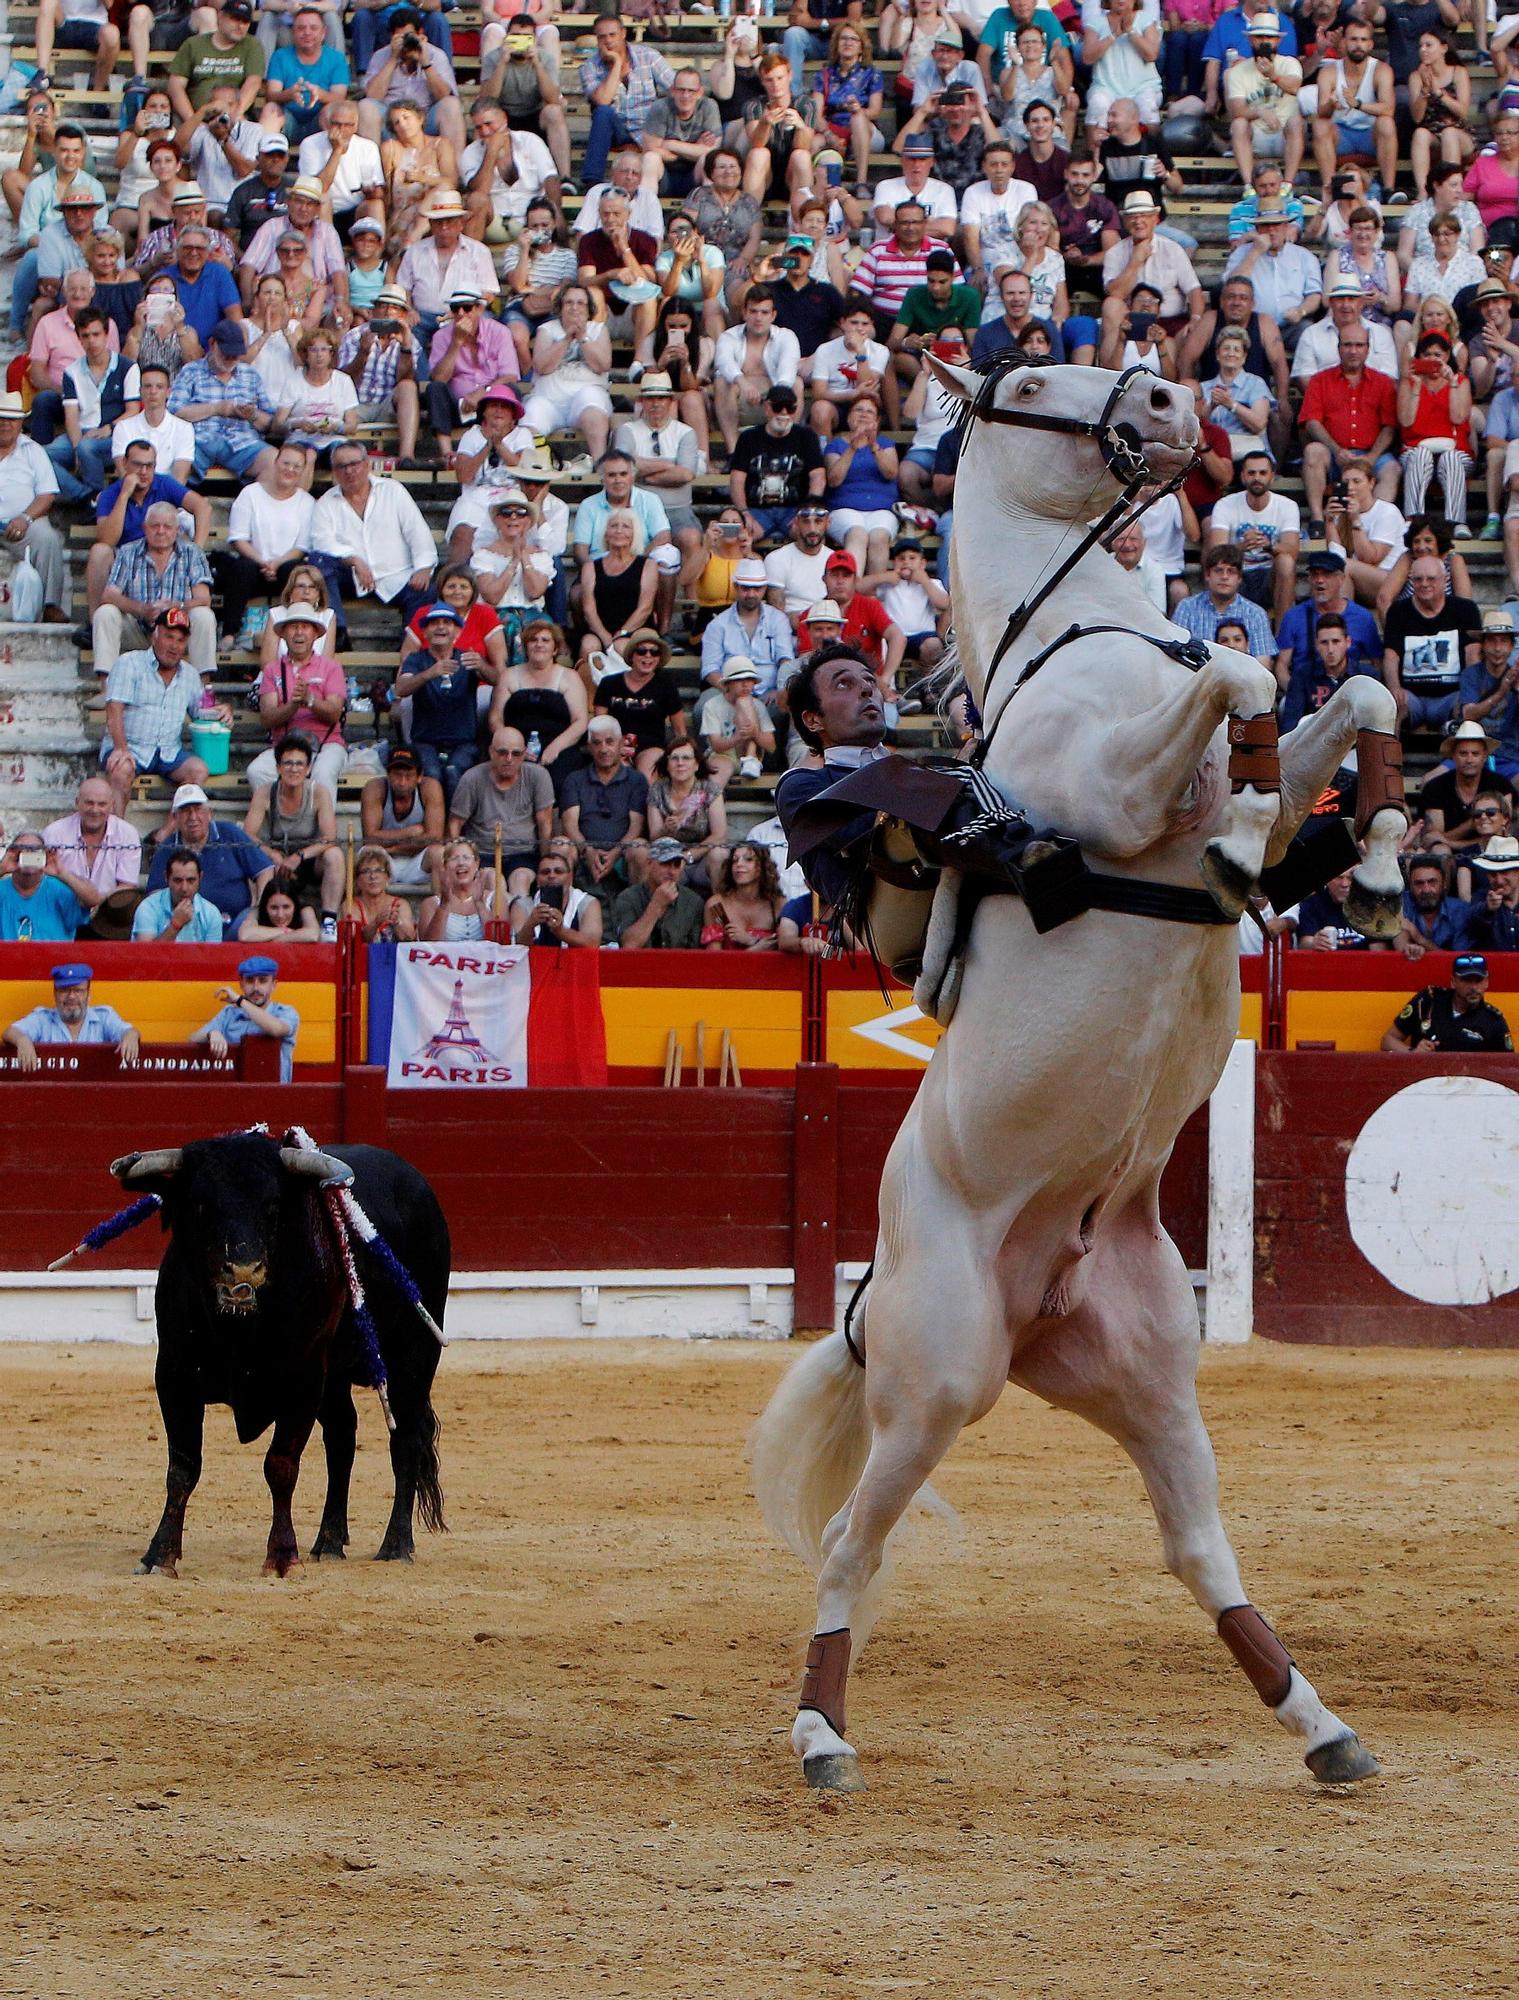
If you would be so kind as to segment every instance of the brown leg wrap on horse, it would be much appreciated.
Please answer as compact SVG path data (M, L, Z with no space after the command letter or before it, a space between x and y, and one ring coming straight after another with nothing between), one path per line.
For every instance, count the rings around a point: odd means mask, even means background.
M1280 791L1280 765L1276 716L1272 712L1248 719L1229 718L1227 735L1230 751L1228 772L1232 790L1237 791L1250 784L1262 791Z
M848 1627L815 1636L809 1643L799 1702L799 1710L814 1710L823 1717L841 1738L845 1736L845 1702L851 1643Z
M1356 737L1357 789L1354 831L1358 840L1364 838L1374 814L1389 806L1408 812L1403 777L1403 756L1401 743L1396 735L1363 730Z
M1252 1605L1247 1604L1224 1611L1217 1620L1217 1631L1264 1703L1271 1708L1278 1707L1290 1692L1292 1660L1275 1633Z

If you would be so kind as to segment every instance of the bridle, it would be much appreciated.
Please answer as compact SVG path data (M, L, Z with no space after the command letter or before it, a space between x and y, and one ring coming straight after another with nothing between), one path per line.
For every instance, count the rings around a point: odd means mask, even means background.
M994 678L1006 654L1037 611L1094 544L1122 533L1158 500L1177 490L1201 459L1200 449L1176 476L1137 506L1138 491L1152 479L1141 437L1132 422L1114 422L1114 414L1127 387L1137 378L1153 379L1153 371L1138 363L1120 371L1097 419L1084 419L995 406L995 393L1007 374L1032 364L1016 348L998 357L964 414L962 439L976 422L1092 438L1098 443L1105 467L1122 486L1121 495L1088 530L1069 555L1012 611L986 671L981 700L982 713L989 713L989 698ZM1013 688L1014 695L1051 655L1088 630L1110 631L1124 628L1074 626L1025 666ZM1166 641L1135 633L1193 670L1205 663L1207 652L1191 641ZM984 757L993 730L983 729L977 762Z

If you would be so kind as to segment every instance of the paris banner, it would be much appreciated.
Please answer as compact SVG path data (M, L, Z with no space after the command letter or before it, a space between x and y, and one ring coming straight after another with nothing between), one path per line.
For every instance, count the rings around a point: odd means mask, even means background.
M488 942L456 944L419 942L368 947L368 1061L387 1068L389 1087L470 1090L527 1087L605 1086L605 1043L596 952L528 948Z

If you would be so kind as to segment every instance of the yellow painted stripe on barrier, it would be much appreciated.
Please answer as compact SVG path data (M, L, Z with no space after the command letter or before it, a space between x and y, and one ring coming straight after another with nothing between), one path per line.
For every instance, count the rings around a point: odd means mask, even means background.
M684 1046L687 1075L694 1060L694 1032L697 1021L705 1022L708 1070L715 1080L722 1030L729 1029L742 1070L788 1070L801 1060L802 995L769 989L602 986L601 997L609 1067L662 1068L668 1033L673 1027Z
M116 980L97 978L92 984L92 1003L110 1005L149 1042L185 1042L193 1031L212 1018L222 1004L214 997L219 984L236 985L235 976L225 980ZM296 1010L301 1022L295 1048L296 1063L332 1063L336 1056L336 990L331 981L310 982L283 980L277 988L276 997ZM51 990L45 981L0 981L0 1026L7 1025L40 1004L51 1004Z
M937 1025L921 1016L905 990L884 1002L877 991L841 990L828 994L827 1033L827 1059L843 1069L922 1070L942 1034ZM1240 1037L1260 1043L1262 1035L1263 1001L1261 995L1246 993L1241 995Z
M1347 989L1288 989L1285 1046L1290 1051L1301 1041L1331 1042L1341 1051L1377 1051L1383 1035L1407 1002L1427 981L1419 981L1417 964L1412 966L1406 983L1378 991ZM1498 991L1487 996L1508 1020L1511 1036L1519 1045L1519 993Z

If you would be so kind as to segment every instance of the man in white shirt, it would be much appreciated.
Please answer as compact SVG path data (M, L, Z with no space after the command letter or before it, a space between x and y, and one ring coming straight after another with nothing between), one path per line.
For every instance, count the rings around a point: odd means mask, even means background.
M1339 336L1344 329L1362 320L1370 340L1368 368L1396 380L1399 374L1398 357L1390 329L1385 324L1364 319L1364 294L1358 279L1348 272L1331 279L1326 290L1328 313L1305 328L1296 345L1291 368L1292 379L1302 381L1339 364Z
M1265 7L1249 18L1249 54L1232 63L1224 75L1224 96L1230 121L1231 143L1242 185L1250 186L1255 155L1283 159L1284 185L1293 187L1305 148L1305 131L1297 100L1304 73L1297 59L1278 53L1283 34L1276 12Z
M291 569L304 558L312 539L313 496L304 488L305 452L298 444L282 446L257 480L241 489L230 508L226 549L213 551L210 559L222 596L221 633L228 641L240 630L250 601L255 597L273 599L283 587Z
M468 211L467 232L482 239L492 222L523 221L529 201L541 194L559 207L560 185L557 168L546 143L530 133L511 131L505 110L495 100L480 99L470 116L474 137L458 164Z
M1001 265L1011 262L1016 251L1016 221L1024 205L1039 198L1033 184L1014 174L1015 151L1010 142L1001 139L988 142L982 157L984 179L973 183L966 191L959 208L967 272L973 282L979 277L984 289L989 289L990 273Z
M692 555L701 543L701 528L691 502L699 461L700 443L694 430L676 417L673 381L665 371L650 371L639 380L634 418L619 425L613 446L632 457L636 488L655 493L664 507L671 533L684 558Z
M329 108L326 131L315 132L301 142L297 164L298 176L318 182L326 192L334 217L367 214L383 223L385 219L385 178L379 146L359 133L358 106L346 100L339 100Z
M796 385L801 359L799 340L790 330L777 326L774 291L767 285L753 285L746 296L743 324L725 329L716 341L713 358L713 397L716 416L726 450L731 454L742 425L760 423L769 415L763 401L770 387L778 383Z
M493 255L484 243L463 234L467 208L459 194L450 188L435 195L427 208L430 235L406 250L398 268L395 281L408 291L418 319L417 333L425 353L446 315L449 296L461 286L474 286L488 303L500 297L500 286Z
M58 497L58 481L53 467L42 447L21 434L25 414L19 392L0 392L0 535L13 562L28 553L42 578L44 590L43 622L67 623L69 576L63 539L48 517Z
M1231 541L1242 553L1244 564L1241 592L1268 612L1278 626L1293 603L1295 571L1301 543L1301 516L1296 503L1273 491L1275 466L1268 452L1252 451L1237 463L1241 489L1227 494L1215 503L1206 530L1204 547Z
M312 513L310 558L323 572L335 604L345 597L373 595L399 609L403 623L429 598L437 554L430 528L408 491L395 479L371 479L367 449L347 440L334 447L331 460L333 484L317 502ZM340 610L338 644L341 649L347 635Z
M216 85L203 103L175 136L182 153L187 153L191 175L201 188L207 204L209 223L219 229L234 187L255 170L259 144L263 135L258 125L238 116L238 85L229 82Z
M127 446L136 440L151 443L155 452L155 471L187 486L190 480L195 443L192 425L166 409L171 377L166 368L150 363L139 369L140 412L119 419L112 431L111 453L119 475L123 467Z
M923 131L906 137L901 144L902 175L879 183L874 191L876 203L871 217L879 237L889 237L896 227L896 205L913 200L923 205L927 216L926 235L947 239L953 236L958 225L958 203L953 188L933 175L935 161L933 139Z
M790 539L764 558L769 603L787 614L795 626L826 596L825 567L831 552L825 544L829 510L825 501L808 499L798 508L791 525Z
M1169 610L1166 578L1147 550L1144 524L1141 519L1130 523L1111 543L1110 551L1120 567L1131 573L1154 605L1164 616Z
M572 226L576 237L600 226L600 200L603 193L612 190L623 192L630 202L629 227L663 240L665 219L656 189L643 185L643 154L640 148L631 145L618 152L613 158L609 180L597 183L587 191Z

